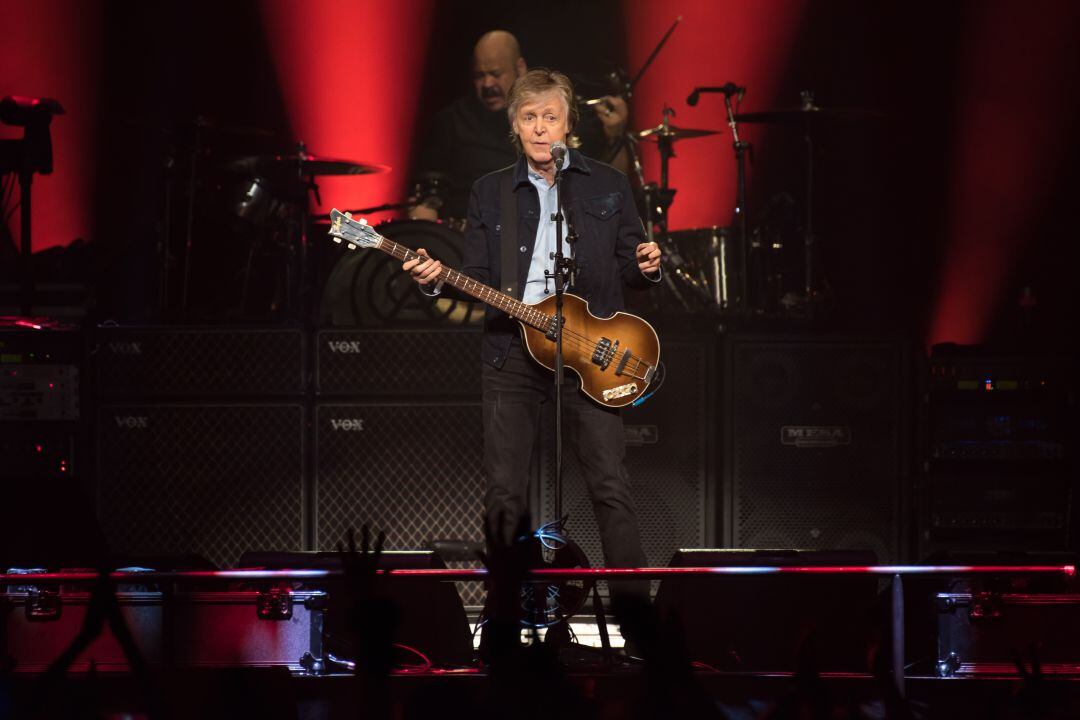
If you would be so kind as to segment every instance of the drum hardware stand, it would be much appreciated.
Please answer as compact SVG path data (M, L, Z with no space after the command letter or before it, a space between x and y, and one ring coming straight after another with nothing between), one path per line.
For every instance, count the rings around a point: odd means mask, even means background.
M198 163L198 159L202 150L202 129L208 125L207 119L200 116L195 118L193 125L194 129L188 180L188 193L185 223L184 256L182 273L181 302L180 308L181 314L186 316L188 305L190 274L192 259L193 232Z
M657 240L656 226L661 225L661 235L666 241L666 210L670 205L674 196L675 190L660 191L655 183L646 183L637 147L637 139L628 131L623 139L630 155L632 167L643 193L646 211L644 221L647 242L660 244ZM669 266L670 272L664 274L664 280L672 294L684 309L689 311L690 307L671 277L672 273L678 274L676 269L681 262L681 258L668 242L662 246L665 260Z
M163 177L163 185L162 200L163 206L158 237L159 282L157 316L160 320L165 318L169 311L169 285L172 245L172 210L175 179L175 171L176 159L173 147L168 153L162 165Z
M750 251L747 214L746 209L746 151L752 147L749 143L741 140L731 100L732 94L738 94L740 102L745 90L729 82L721 90L724 95L724 103L729 125L732 132L737 170L736 203L735 212L738 226L740 255L739 264L740 271L738 309L746 312L752 309L748 295L748 256Z
M670 125L670 117L675 115L675 110L665 103L663 108L661 125L664 131L657 136L658 146L661 162L661 179L656 191L655 201L649 204L649 218L651 223L653 207L655 207L662 241L657 244L663 249L663 263L669 272L663 273L664 281L681 306L687 311L691 310L690 304L677 287L674 278L683 276L684 263L678 252L668 241L667 220L670 207L677 191L669 186L669 160L675 156L673 141L667 131Z
M803 238L804 242L805 288L808 315L813 313L812 304L817 298L816 267L816 239L813 229L813 185L814 163L814 146L812 134L812 115L811 111L814 107L813 91L805 90L800 93L801 107L806 113L803 129L806 148L804 218Z

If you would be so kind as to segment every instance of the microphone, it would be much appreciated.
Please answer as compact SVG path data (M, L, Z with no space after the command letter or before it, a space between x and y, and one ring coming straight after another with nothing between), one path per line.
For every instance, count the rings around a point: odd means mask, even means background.
M556 171L561 171L563 162L568 151L567 145L561 141L557 141L551 144L550 151L555 165Z
M687 98L686 103L690 106L696 106L699 100L700 92L696 87L692 92Z

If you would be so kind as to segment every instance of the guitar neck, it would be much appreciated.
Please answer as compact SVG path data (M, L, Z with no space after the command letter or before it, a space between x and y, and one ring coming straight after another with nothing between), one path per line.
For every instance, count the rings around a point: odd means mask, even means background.
M450 269L444 266L437 277L441 281L449 284L460 291L478 300L505 312L512 317L545 332L550 328L552 318L538 310L497 290L475 280L458 271ZM403 262L422 257L412 250L380 235L377 248Z

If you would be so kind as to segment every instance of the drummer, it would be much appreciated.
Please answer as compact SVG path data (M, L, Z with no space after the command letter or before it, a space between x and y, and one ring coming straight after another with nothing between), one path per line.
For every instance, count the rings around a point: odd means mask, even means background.
M517 162L517 156L507 115L507 97L514 81L528 70L517 39L505 30L494 30L483 35L474 46L472 65L472 89L436 114L416 166L416 177L432 176L441 177L438 192L443 204L441 209L422 204L410 208L409 217L417 219L465 218L470 187L479 177ZM607 159L627 128L628 110L625 100L615 96L606 96L593 108L601 131L582 132L583 152L594 157ZM629 154L623 149L609 163L626 173L629 169Z

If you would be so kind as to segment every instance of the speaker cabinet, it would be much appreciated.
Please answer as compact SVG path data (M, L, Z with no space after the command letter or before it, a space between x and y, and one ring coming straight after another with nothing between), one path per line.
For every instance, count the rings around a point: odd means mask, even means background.
M316 481L315 485L316 549L336 550L350 528L357 529L366 524L374 530L386 532L386 548L406 550L430 547L433 540L449 539L482 542L484 480L482 474L483 434L480 402L420 401L405 403L326 403L316 406ZM483 605L480 583L468 583L462 593L466 606Z
M252 397L302 395L306 388L304 364L305 334L298 328L256 328L209 326L205 327L107 327L96 330L93 353L96 366L97 391L101 397L131 398Z
M224 567L233 565L245 551L256 549L301 550L303 545L304 525L303 457L305 412L301 404L233 403L209 404L158 404L120 403L100 405L97 415L98 516L113 553L141 556L197 553Z
M725 355L724 546L741 548L872 549L881 562L897 561L907 553L901 538L907 493L905 485L907 444L906 410L907 366L902 345L894 340L733 336L727 339Z
M712 336L662 336L661 359L665 366L664 384L641 406L622 410L627 447L626 463L644 551L649 565L662 566L679 547L699 547L712 544L714 515L713 466L715 426L714 342ZM564 448L563 513L569 514L568 529L570 537L583 549L593 567L603 566L602 546L592 507L576 456L568 447ZM555 519L554 411L550 406L543 415L541 457L541 522Z
M480 346L482 333L475 329L450 329L323 330L317 333L316 391L323 396L413 397L480 396Z

